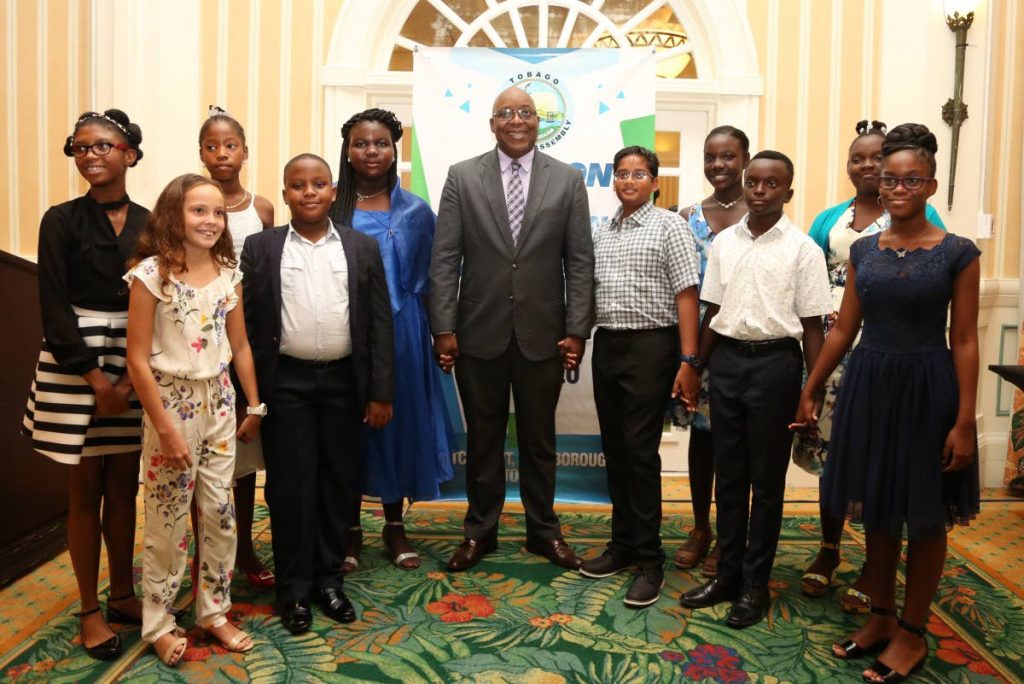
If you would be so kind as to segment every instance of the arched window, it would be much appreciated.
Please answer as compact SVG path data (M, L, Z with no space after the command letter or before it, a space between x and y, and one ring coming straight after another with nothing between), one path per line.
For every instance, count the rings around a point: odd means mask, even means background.
M756 147L759 99L763 88L743 1L737 0L392 0L388 2L347 2L338 15L321 78L324 89L325 151L338 150L340 125L353 113L370 106L390 108L411 125L412 52L417 46L522 47L654 47L660 55L656 92L656 149L661 159L661 205L683 205L704 196L705 186L700 164L703 139L708 129L725 122L745 129ZM410 167L408 150L401 149L400 169L405 180ZM466 150L467 157L480 151Z

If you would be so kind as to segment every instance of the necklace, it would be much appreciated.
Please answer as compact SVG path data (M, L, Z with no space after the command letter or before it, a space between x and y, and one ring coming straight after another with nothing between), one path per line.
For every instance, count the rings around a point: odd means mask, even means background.
M364 201L378 196L383 194L388 188L385 188L373 194L365 195L361 194L360 192L356 191L356 197L357 201Z
M896 247L894 243L893 236L890 229L890 231L886 231L885 237L887 237L890 244L890 249L892 249L898 258L902 259L906 257L910 249L909 247ZM930 226L926 226L925 228L910 236L908 241L913 241L919 238L929 231Z
M739 202L743 197L742 191L741 194L732 201L730 202L723 202L719 200L713 195L709 198L723 209L727 210L731 208Z
M238 202L232 205L226 206L225 209L229 211L245 203L248 199L250 195L247 191L243 191L243 195L242 199Z

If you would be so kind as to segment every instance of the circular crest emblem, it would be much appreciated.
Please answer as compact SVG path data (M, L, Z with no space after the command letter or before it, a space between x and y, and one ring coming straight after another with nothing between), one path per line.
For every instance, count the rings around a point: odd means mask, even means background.
M537 148L544 149L550 147L559 141L570 128L569 103L565 94L559 86L559 80L547 73L537 72L526 72L513 79L515 85L523 90L533 98L538 114L538 127Z

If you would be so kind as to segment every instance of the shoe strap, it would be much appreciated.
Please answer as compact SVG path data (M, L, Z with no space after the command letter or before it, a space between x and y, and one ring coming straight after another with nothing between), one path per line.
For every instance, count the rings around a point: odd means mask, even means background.
M357 525L349 528L348 532L360 532L363 530L362 529L361 525Z
M404 522L402 521L385 521L385 526L394 527L404 527Z
M908 632L923 638L926 632L926 628L922 626L918 626L912 625L906 622L901 618L898 618L897 623L899 627Z
M837 543L830 543L823 541L820 544L821 548L838 552L840 549L840 545Z
M888 609L875 606L870 607L870 612L873 614L885 617L896 617L898 612L894 609Z
M83 618L94 614L100 612L101 608L98 606L94 608L87 611L83 611L75 613L76 618Z
M134 592L130 592L121 596L108 596L108 603L112 601L117 602L129 599L130 598L136 598L136 594Z

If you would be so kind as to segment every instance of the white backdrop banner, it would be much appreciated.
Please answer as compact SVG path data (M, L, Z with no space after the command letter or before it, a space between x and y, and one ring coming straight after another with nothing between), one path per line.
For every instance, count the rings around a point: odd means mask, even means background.
M654 87L656 61L651 50L564 49L419 48L414 54L412 190L431 203L435 213L449 166L494 147L495 141L488 124L495 97L510 85L522 88L533 97L539 114L538 149L581 170L587 186L593 229L607 219L619 205L612 188L614 154L625 145L641 145L654 149L655 92ZM607 486L587 355L578 375L567 378L557 410L558 496L562 500L607 501ZM465 425L453 383L448 383L449 410L460 449L453 454L456 478L442 489L444 496L464 497L465 467ZM518 477L515 420L512 414L506 448L506 474L510 489L517 489Z

